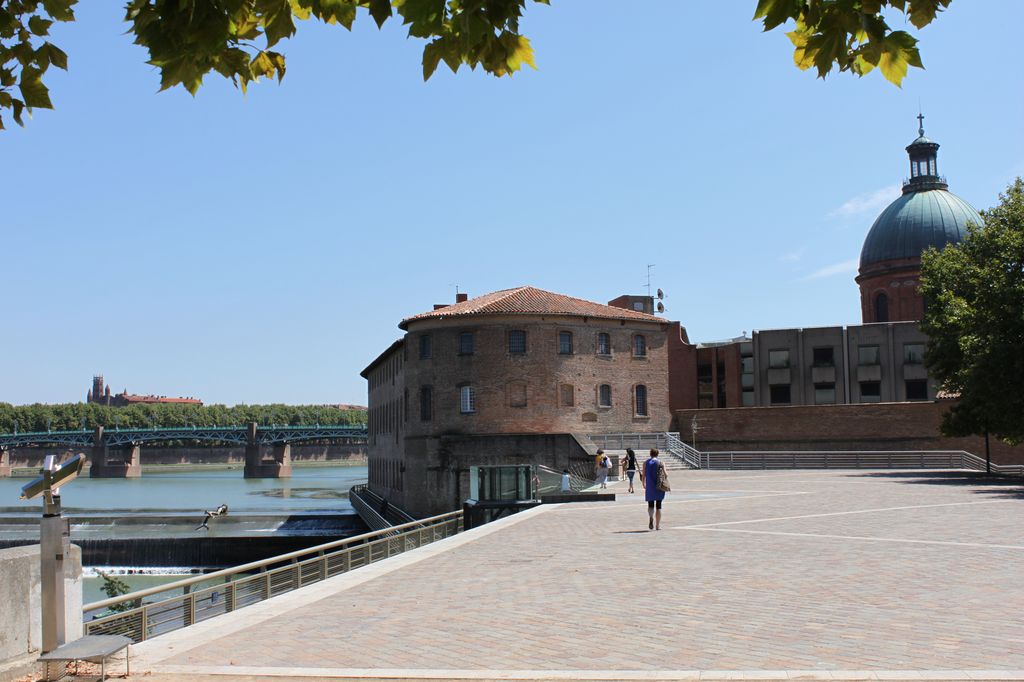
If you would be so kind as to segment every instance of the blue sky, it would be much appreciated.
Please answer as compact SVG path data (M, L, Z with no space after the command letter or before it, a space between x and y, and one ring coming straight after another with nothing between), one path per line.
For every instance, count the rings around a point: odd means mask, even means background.
M471 295L526 284L603 302L623 293L642 293L648 263L654 263L652 284L666 291L667 318L682 320L693 340L712 340L762 328L857 323L860 315L854 270L864 236L879 211L895 196L908 166L903 148L915 137L920 100L928 135L942 144L938 163L952 190L980 209L991 206L1014 176L1024 174L1024 100L1017 49L1024 4L1015 0L956 3L919 35L926 71L912 70L900 90L875 74L861 80L840 73L823 82L792 67L790 44L781 31L765 34L751 20L755 0L716 2L555 0L529 8L522 26L536 48L538 67L506 80L468 71L453 75L442 67L427 84L420 79L421 45L393 21L380 31L363 15L352 33L307 22L285 47L289 69L282 85L261 82L244 95L212 76L194 99L181 89L157 94L159 76L125 34L120 2L80 2L77 23L59 27L54 40L70 54L70 72L48 75L56 111L39 111L26 127L0 133L0 180L5 191L0 226L6 328L0 338L0 400L15 403L82 401L93 373L104 373L113 390L199 396L207 402L365 403L365 383L357 373L395 338L398 320L454 298L456 284Z

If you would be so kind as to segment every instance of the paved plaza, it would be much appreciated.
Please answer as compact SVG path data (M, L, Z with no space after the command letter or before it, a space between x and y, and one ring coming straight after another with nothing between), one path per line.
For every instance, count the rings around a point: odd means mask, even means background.
M661 531L649 533L643 499L614 484L617 501L546 506L134 647L133 671L182 679L229 674L246 677L613 679L723 678L916 679L1023 679L1024 661L1024 485L964 472L905 471L675 471Z

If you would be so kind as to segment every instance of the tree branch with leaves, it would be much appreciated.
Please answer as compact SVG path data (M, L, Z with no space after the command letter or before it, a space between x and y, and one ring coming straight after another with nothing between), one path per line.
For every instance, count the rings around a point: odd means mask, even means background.
M397 16L413 38L423 40L422 73L428 80L442 62L455 73L464 65L499 77L513 74L526 65L536 68L531 43L520 31L520 20L529 5L550 4L550 0L128 0L125 18L135 42L149 52L149 63L159 68L161 91L180 85L194 95L210 72L228 79L244 92L250 84L264 78L284 78L287 58L276 46L297 33L298 22L314 20L351 29L360 14L369 16L378 27ZM923 69L916 39L905 31L893 31L886 22L886 12L903 13L918 30L931 23L952 0L758 0L754 16L769 32L792 21L796 29L787 34L795 47L794 61L801 70L814 67L823 79L835 68L862 77L877 67L888 80L899 86L911 66ZM43 77L51 65L67 69L67 55L46 39L52 23L73 21L76 0L0 0L0 112L10 109L16 122L23 125L23 112L53 107Z

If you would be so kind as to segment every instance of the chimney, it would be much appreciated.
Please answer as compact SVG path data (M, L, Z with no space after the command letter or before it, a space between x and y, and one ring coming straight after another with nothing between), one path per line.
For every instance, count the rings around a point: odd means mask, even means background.
M468 293L457 293L456 296L456 303L460 303L465 302L468 300Z
M437 310L442 309L448 307L448 304L433 304L433 310Z

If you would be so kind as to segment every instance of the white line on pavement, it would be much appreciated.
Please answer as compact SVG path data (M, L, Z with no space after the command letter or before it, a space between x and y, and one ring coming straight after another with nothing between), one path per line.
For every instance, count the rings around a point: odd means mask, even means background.
M726 528L716 528L696 526L689 527L673 527L672 530L690 530L767 535L800 537L840 539L870 541L938 545L964 547L1024 550L1024 546L981 543L975 543L897 538L861 536L852 536L828 534L801 533L774 531L762 531Z
M905 506L858 510L779 517L771 517L736 521L720 522L677 527L674 529L696 529L701 528L764 522L851 515L893 511L946 507L992 504L1014 502L1018 500L1006 499L1008 500L992 500ZM751 499L741 497L725 499Z

